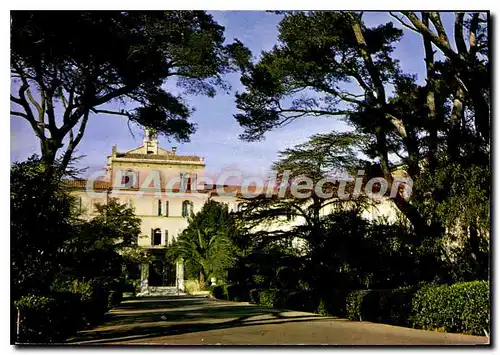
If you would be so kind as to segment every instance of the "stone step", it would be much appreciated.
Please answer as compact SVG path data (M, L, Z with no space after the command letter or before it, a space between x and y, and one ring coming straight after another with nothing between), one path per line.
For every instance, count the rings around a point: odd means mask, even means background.
M182 291L177 289L176 287L160 286L148 286L143 289L137 296L139 297L144 296L169 296L186 295L186 293Z

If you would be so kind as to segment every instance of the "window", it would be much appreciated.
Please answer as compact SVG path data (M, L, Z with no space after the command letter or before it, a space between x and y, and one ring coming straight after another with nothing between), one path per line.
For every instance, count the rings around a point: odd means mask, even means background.
M183 201L182 206L182 215L183 217L187 217L191 214L193 209L192 204L192 202L185 200L187 201Z
M169 215L169 202L167 201L165 201L165 212L164 214L167 218Z
M129 183L130 181L130 176L124 175L126 176L122 176L122 185L125 185Z
M162 215L162 201L160 200L157 201L158 208L157 215L160 216Z
M168 230L166 230L164 231L165 235L164 233L165 237L165 243L163 244L167 245L169 244L168 235Z
M162 239L161 230L157 228L158 229L151 230L152 237L151 235L152 242L152 245L155 246L161 245Z
M187 191L190 186L189 179L189 174L187 173L180 173L180 192L185 192ZM188 186L189 184L189 187Z
M122 187L129 188L133 188L135 184L136 186L137 180L137 175L130 169L125 170L127 171L121 171L122 176L121 177L121 183Z

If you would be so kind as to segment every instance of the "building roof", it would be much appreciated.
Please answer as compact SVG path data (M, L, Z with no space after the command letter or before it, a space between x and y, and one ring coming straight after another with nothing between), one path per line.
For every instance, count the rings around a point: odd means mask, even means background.
M76 179L72 180L68 179L66 179L62 182L67 186L75 188L80 188L85 189L87 186L87 180L83 179ZM111 188L111 182L105 181L94 181L94 186L92 187L96 190L105 190L109 188Z
M118 158L140 159L155 160L165 160L186 161L203 162L203 159L197 156L190 156L178 155L170 153L171 154L150 154L128 153L117 153L116 156Z

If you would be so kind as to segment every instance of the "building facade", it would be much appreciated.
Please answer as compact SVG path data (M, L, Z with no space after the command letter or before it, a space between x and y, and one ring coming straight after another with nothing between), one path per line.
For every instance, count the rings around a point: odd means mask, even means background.
M105 173L88 180L70 180L84 217L91 218L96 214L95 204L102 204L115 197L119 202L133 208L137 217L141 218L141 233L138 240L138 245L146 250L153 258L153 263L140 265L141 285L141 293L146 294L184 291L183 263L169 264L164 260L165 250L188 225L188 216L201 210L202 206L210 199L226 203L234 211L237 207L237 197L230 191L226 194L218 192L214 189L205 189L202 183L198 184L198 178L203 176L205 168L204 158L195 156L178 155L175 147L168 151L159 147L157 137L146 130L143 143L140 147L126 152L118 152L115 145L108 159Z
M202 180L205 170L204 157L179 155L175 147L169 150L159 147L157 137L146 130L141 147L125 152L118 152L116 146L112 147L112 152L108 159L105 173L88 180L70 180L79 201L82 214L91 219L96 213L95 204L105 203L111 198L115 198L121 203L133 208L137 217L141 218L141 233L138 240L138 245L146 250L153 260L150 264L140 264L141 286L141 295L178 293L184 291L184 270L182 261L170 265L165 259L165 250L188 225L188 216L192 213L198 213L209 199L227 204L230 210L236 211L243 201L240 197L241 186L225 186L221 189L206 188ZM390 200L373 206L365 211L364 217L371 220L384 215L390 219L398 218ZM272 226L266 226L261 228L287 228L302 221L298 218L294 220L285 220Z

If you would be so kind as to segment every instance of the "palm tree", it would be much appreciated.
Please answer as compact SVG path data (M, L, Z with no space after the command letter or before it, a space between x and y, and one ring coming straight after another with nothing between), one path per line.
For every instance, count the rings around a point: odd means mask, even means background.
M198 274L199 283L201 288L205 288L207 279L212 276L217 265L222 265L227 260L231 258L231 247L232 243L230 234L234 228L231 228L233 221L226 205L213 201L209 201L204 206L200 212L190 217L188 226L180 235L178 239L170 248L168 253L170 257L176 260L183 259L195 267Z

